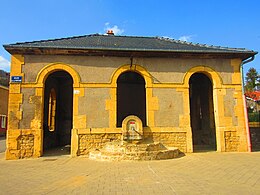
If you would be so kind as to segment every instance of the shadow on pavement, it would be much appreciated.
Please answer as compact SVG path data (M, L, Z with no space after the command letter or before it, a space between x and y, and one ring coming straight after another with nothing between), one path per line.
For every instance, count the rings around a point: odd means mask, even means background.
M42 158L43 157L48 157L63 156L69 156L70 154L70 147L71 149L70 145L66 145L66 146L55 148L44 151Z

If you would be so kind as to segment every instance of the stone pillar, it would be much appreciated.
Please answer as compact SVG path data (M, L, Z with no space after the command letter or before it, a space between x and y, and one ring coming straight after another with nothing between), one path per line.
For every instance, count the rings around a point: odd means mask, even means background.
M223 102L224 102L223 96L226 94L226 90L225 89L221 89L218 88L214 89L213 88L213 93L214 111L215 120L216 136L217 150L218 152L222 152L225 151L225 144L224 133L225 123L224 110L224 106Z
M176 90L182 92L183 100L183 112L184 114L179 116L179 126L180 128L185 130L186 134L186 139L187 151L185 152L193 152L193 147L192 132L190 118L190 110L189 93L189 88L179 88Z
M71 156L74 157L78 156L78 151L79 145L78 147L79 143L78 145L79 140L77 139L79 139L78 136L78 130L76 129L72 129L71 132Z

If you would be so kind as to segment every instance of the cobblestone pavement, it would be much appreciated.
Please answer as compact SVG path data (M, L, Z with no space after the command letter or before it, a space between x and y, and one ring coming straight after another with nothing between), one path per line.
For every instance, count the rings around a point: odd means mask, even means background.
M61 156L53 156L43 157L36 159L12 160L4 160L4 153L0 153L0 194L86 194L126 194L137 195L141 194L158 195L176 194L180 195L185 194L240 194L244 195L249 194L260 194L260 152L250 153L223 153L209 152L207 153L194 153L172 160L132 162L127 161L121 162L107 162L93 161L83 157L71 158L65 155Z

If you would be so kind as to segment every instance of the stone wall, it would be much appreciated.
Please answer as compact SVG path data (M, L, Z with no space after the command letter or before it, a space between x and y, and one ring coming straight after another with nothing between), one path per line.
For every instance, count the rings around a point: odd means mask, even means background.
M239 136L237 136L237 132L233 131L226 131L224 132L225 144L225 151L228 152L236 152L238 151L239 141Z
M126 57L117 57L83 56L39 55L25 55L25 64L23 67L23 71L25 74L25 82L35 82L37 75L41 69L45 66L49 64L58 62L67 64L71 66L79 73L82 82L91 83L109 83L111 80L111 76L117 68L125 64L130 64L130 59ZM157 58L137 58L133 60L133 64L138 64L143 66L153 77L155 83L182 83L184 75L190 69L195 66L207 66L212 68L219 73L222 79L224 84L231 84L232 82L233 67L231 65L231 59L191 59Z
M79 97L79 115L85 115L86 117L86 122L85 126L88 128L105 128L109 126L109 113L106 109L106 99L109 99L109 89L103 88L85 88L85 94L83 97Z
M176 89L170 89L166 88L166 89L155 88L154 90L153 88L153 95L158 98L159 102L159 109L155 111L155 126L160 127L179 127L179 116L183 114L183 99L182 94L181 92L177 92Z
M235 94L235 89L226 89L226 95L224 97L224 117L229 118L232 122L232 123L228 125L237 126L238 126L238 119L234 110L236 106L236 98L233 97L234 92Z
M166 146L167 147L176 147L182 152L187 152L187 143L186 132L153 132L155 133L151 133L144 135L147 137L151 137L154 142L160 142Z
M17 147L20 152L20 158L26 158L31 157L33 156L34 148L34 135L30 134L28 135L20 135L18 138L17 143Z
M21 110L23 111L22 113L22 117L19 124L19 128L22 129L30 129L31 125L31 121L34 119L35 115L35 111L36 109L40 109L40 107L35 107L40 105L36 105L35 102L30 101L35 94L35 89L33 88L22 88L21 91L23 94L23 102L20 106Z
M167 147L177 147L183 152L192 152L192 138L190 129L189 104L189 79L194 72L203 72L212 80L213 88L215 120L216 133L220 133L217 151L247 151L247 144L245 135L243 106L241 86L240 67L241 59L212 59L142 58L133 58L133 66L130 66L130 59L125 57L53 55L13 55L11 76L22 76L23 82L10 84L8 125L9 129L8 138L7 159L20 158L31 156L37 157L43 155L43 149L44 137L42 133L43 127L43 119L47 114L43 113L45 80L49 74L58 70L65 70L73 79L73 124L72 129L81 130L81 134L75 133L75 137L71 143L74 156L88 154L90 148L101 148L106 142L121 139L121 130L116 128L117 112L117 79L122 72L133 71L140 73L146 81L146 101L147 127L154 142L160 142ZM28 137L19 137L17 130L24 132ZM90 129L98 128L98 131L94 131L86 133ZM39 134L33 134L29 130L36 130ZM223 133L227 126L229 132Z
M79 143L78 155L88 155L89 151L92 149L99 149L103 147L106 142L110 142L116 140L120 140L121 138L121 134L117 133L112 133L108 134L106 133L103 133L99 134L80 134L78 135Z
M105 143L110 142L116 140L121 140L122 133L101 133L99 134L79 134L78 136L79 144L78 155L88 155L90 150L97 149L99 149L103 147ZM176 147L182 152L187 152L187 146L186 133L184 132L159 132L157 133L147 133L143 136L147 139L152 139L153 142L159 142L166 146L167 147Z

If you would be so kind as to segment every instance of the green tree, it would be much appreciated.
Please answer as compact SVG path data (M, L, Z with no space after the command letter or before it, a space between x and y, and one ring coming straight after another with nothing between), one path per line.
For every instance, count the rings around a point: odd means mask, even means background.
M4 71L5 70L0 70L0 85L8 87L9 85L9 80L10 74Z
M260 76L256 70L255 68L250 68L246 74L246 83L245 87L246 91L252 91L254 90L256 86L260 86Z

